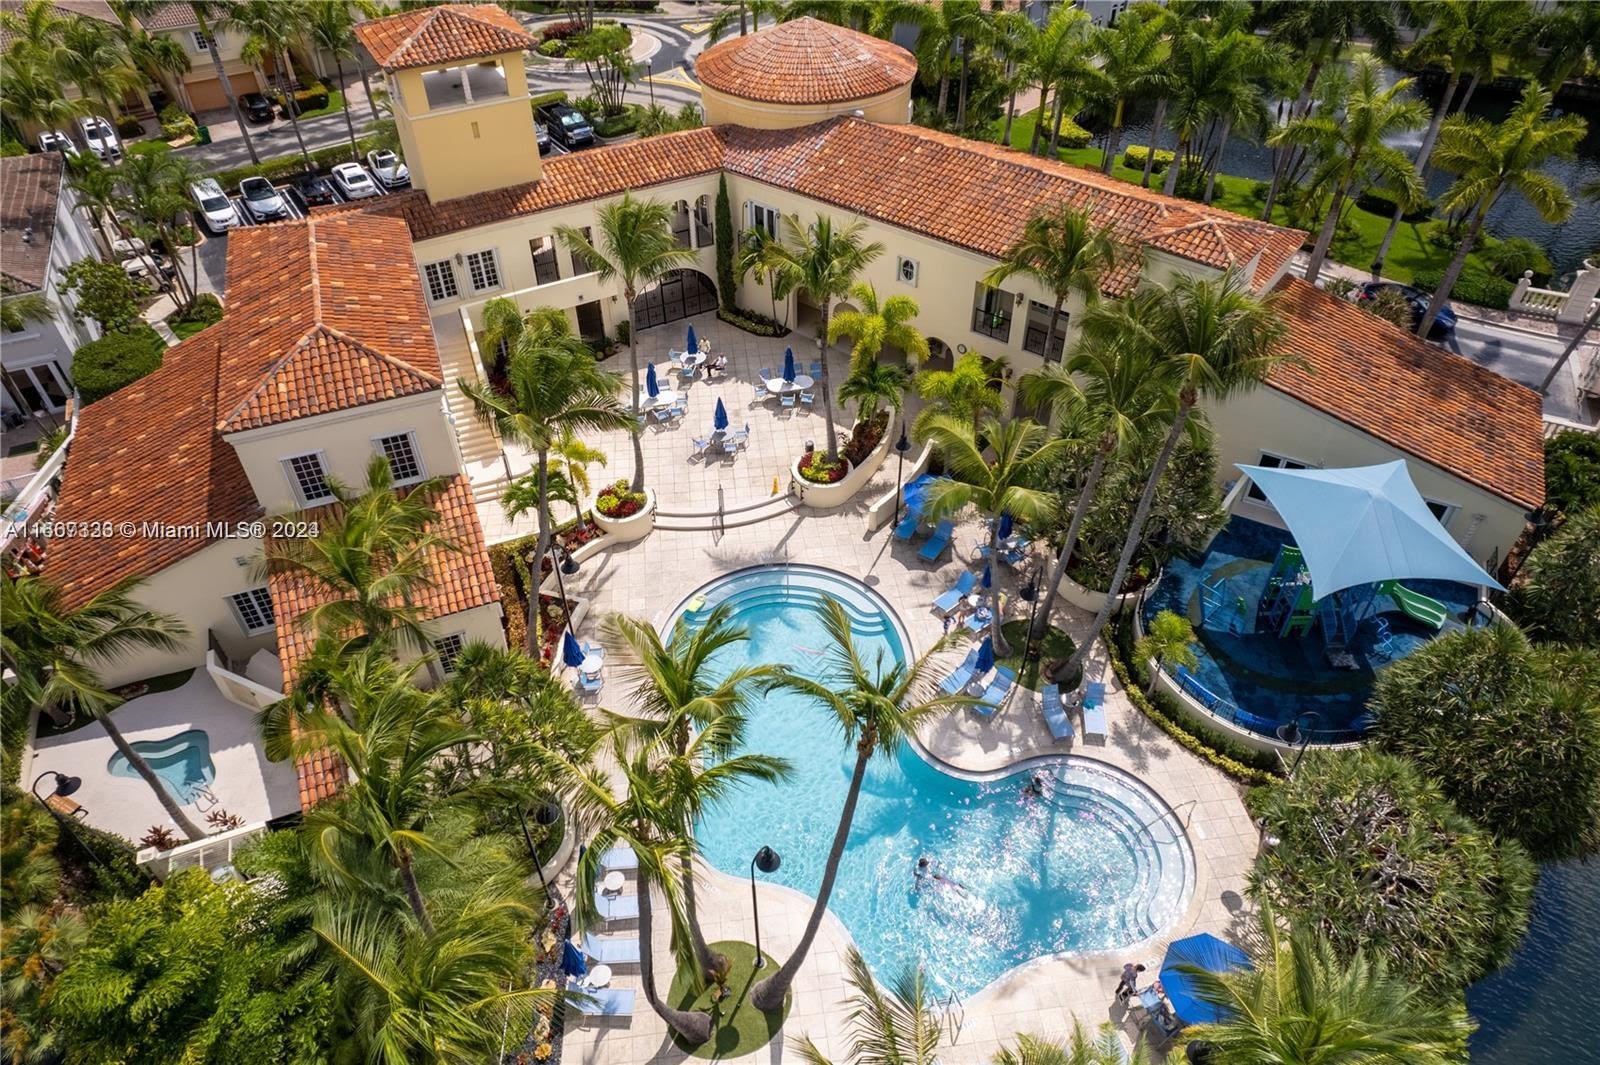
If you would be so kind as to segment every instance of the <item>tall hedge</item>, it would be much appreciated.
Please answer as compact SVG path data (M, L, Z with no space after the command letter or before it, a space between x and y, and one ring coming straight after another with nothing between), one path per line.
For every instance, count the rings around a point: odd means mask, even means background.
M714 235L716 254L717 283L720 308L724 311L731 311L736 306L734 270L734 236L730 205L725 175L721 177L715 207Z
M113 331L77 349L72 360L72 376L83 404L90 404L147 375L160 366L166 345L164 340L150 325L140 322L126 331Z

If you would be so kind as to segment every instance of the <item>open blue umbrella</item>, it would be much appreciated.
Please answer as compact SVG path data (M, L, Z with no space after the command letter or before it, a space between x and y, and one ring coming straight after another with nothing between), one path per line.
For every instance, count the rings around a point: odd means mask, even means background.
M995 658L991 638L986 637L980 646L975 664L975 673L980 676L987 673L994 668Z
M796 376L796 369L794 355L792 348L786 346L782 377L787 382L793 382Z
M561 969L568 976L581 977L587 974L587 967L582 954L569 940L563 943L563 951Z
M719 431L726 430L729 424L729 418L722 399L718 398L715 408L713 424L715 429Z
M981 581L981 586L986 589L992 588L992 569L990 564L986 564Z
M567 666L579 667L586 657L582 648L569 629L564 633L563 648L563 660Z
M1220 973L1233 969L1250 969L1250 958L1239 948L1211 934L1198 934L1174 942L1168 947L1160 973L1160 981L1174 1012L1185 1024L1219 1024L1228 1018L1227 1010L1204 1000L1198 993L1196 976L1184 970L1189 967Z
M998 533L999 538L1003 540L1009 538L1012 532L1013 526L1013 517L1009 511L1004 511L1000 517Z
M691 354L698 352L698 345L696 333L692 323L687 330L687 352Z
M650 361L647 365L645 379L645 386L647 394L652 398L658 397L659 391L659 386L654 363Z

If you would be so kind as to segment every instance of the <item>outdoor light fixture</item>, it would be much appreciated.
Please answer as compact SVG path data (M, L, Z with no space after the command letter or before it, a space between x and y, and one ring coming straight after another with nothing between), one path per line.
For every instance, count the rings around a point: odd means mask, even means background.
M67 797L79 791L83 782L81 778L54 771L46 771L38 776L29 788L35 798L56 821L66 827L68 833L93 861L105 868L109 868L103 858L80 837L75 828L75 818L64 815L48 803L46 796L41 796L37 789L39 784L48 777L54 777L55 784L48 797Z
M530 860L534 865L541 887L547 911L553 899L558 901L546 878L527 824L523 805L518 802L517 809L518 817L529 853ZM560 808L555 802L547 800L537 807L534 812L535 823L547 830L559 820L561 812Z
M1302 727L1301 722L1310 719L1320 723L1320 715L1315 711L1307 710L1298 715L1291 721L1279 726L1275 731L1278 739L1286 745L1292 747L1298 745L1298 750L1287 775L1292 778L1314 733L1309 727Z
M895 514L895 525L899 523L904 491L903 467L906 453L910 447L910 443L907 437L905 419L902 415L902 429L898 440L894 446L899 456L899 461L897 475L897 492Z
M755 874L758 868L762 873L769 875L777 871L781 865L781 856L769 846L763 845L752 858L750 874L752 905L754 920L754 938L755 956L754 967L758 969L764 967L764 960L760 946L759 911L757 900Z

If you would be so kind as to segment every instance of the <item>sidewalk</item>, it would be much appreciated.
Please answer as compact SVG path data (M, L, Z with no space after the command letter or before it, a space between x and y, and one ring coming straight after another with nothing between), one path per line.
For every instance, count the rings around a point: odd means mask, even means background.
M200 169L217 170L250 164L251 160L237 121L229 109L201 112L197 121L208 128L212 143L177 149ZM275 117L270 124L249 127L258 154L263 160L298 153L299 148L291 121ZM309 151L348 141L349 135L343 109L325 115L300 120L300 129ZM358 138L374 117L358 72L347 69L343 91L350 108L350 118Z

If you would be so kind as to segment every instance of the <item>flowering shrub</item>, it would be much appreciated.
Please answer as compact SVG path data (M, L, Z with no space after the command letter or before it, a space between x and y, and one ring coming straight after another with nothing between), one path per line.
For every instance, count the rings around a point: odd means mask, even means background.
M632 491L626 479L621 479L601 490L596 500L596 510L604 516L615 519L626 518L638 513L644 508L646 501L645 493Z
M800 464L801 475L808 482L819 484L833 484L843 479L849 471L849 464L842 460L829 462L824 452L812 451L803 455Z

